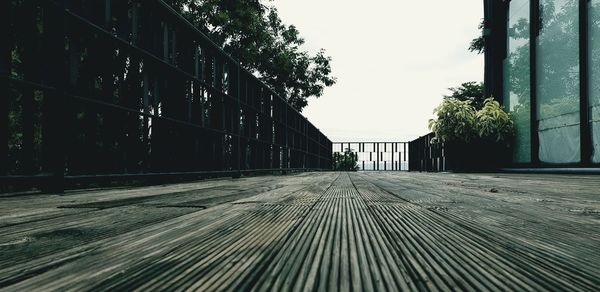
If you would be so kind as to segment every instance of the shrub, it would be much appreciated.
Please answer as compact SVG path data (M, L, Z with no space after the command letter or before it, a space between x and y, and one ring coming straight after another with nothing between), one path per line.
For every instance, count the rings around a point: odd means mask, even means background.
M475 135L476 112L470 101L463 101L453 98L448 98L443 100L441 104L434 110L434 114L437 114L437 119L429 119L429 129L435 133L435 140L442 142L454 141L461 142L469 142Z
M429 120L429 127L435 134L436 138L435 142L462 142L467 143L474 139L479 139L485 141L496 143L503 142L508 144L514 134L514 125L510 114L505 112L497 101L490 97L485 100L482 108L478 111L472 106L470 101L463 101L453 98L445 99L434 111L438 118Z
M348 148L342 153L335 152L333 155L333 169L336 171L356 171L359 169L357 159L357 154L353 153L351 149Z
M436 142L445 142L444 155L447 159L448 169L455 171L491 171L507 163L510 159L509 144L514 133L514 126L510 114L504 112L499 103L491 98L484 100L481 110L476 110L469 101L462 101L450 99L444 100L440 106L436 108L437 118L429 121L429 126L436 136Z
M475 124L477 133L480 138L487 141L498 143L503 142L508 144L514 134L514 125L512 120L510 114L505 112L497 101L490 97L485 100L484 105L481 110L477 111L476 116L476 122Z

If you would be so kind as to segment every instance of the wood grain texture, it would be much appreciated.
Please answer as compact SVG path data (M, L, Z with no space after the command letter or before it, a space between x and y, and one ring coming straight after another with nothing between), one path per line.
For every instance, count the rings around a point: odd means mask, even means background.
M126 189L82 191L56 195L2 196L0 204L0 290L12 291L196 290L201 291L228 290L282 291L319 290L335 291L500 290L553 290L596 291L600 289L600 178L592 176L493 174L439 174L388 172L330 173L326 172L203 181L182 184Z

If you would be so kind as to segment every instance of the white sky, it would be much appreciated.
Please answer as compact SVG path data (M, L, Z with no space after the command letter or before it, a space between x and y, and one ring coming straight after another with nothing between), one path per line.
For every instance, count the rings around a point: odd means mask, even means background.
M371 0L367 1L345 0L276 0L266 3L276 6L284 23L296 25L306 42L305 49L314 52L323 47L333 59L332 69L339 82L326 90L320 99L311 98L303 112L309 120L333 141L363 140L402 141L415 138L428 132L427 123L435 107L448 92L447 88L457 86L462 82L483 80L483 56L472 53L467 50L470 41L479 34L477 27L483 15L483 0Z

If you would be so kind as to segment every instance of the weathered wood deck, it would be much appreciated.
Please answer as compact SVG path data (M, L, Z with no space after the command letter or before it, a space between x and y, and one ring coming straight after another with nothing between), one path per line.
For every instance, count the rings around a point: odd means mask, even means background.
M354 290L378 291L389 290L600 290L600 177L544 175L475 175L400 173L309 173L296 175L214 180L154 187L73 192L61 195L3 196L0 200L0 287L8 291L51 290L162 290L166 289L221 290Z

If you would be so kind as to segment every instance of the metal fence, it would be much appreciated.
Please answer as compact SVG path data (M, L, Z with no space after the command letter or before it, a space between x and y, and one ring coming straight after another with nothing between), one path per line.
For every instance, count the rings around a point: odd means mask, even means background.
M0 1L0 15L3 40L0 45L0 91L0 182L5 185L21 182L60 191L68 180L103 178L115 179L132 176L200 175L206 173L238 174L258 170L331 169L331 141L280 96L275 93L162 1L158 0L73 0L69 1L31 0Z
M436 136L432 133L431 133L413 140L409 144L409 154L410 158L409 163L409 167L410 171L420 171L437 172L446 171L449 169L445 152L444 143L432 143L432 139Z
M408 142L333 142L333 151L336 153L340 153L349 152L355 155L360 170L369 171L394 171L409 170L409 147Z

